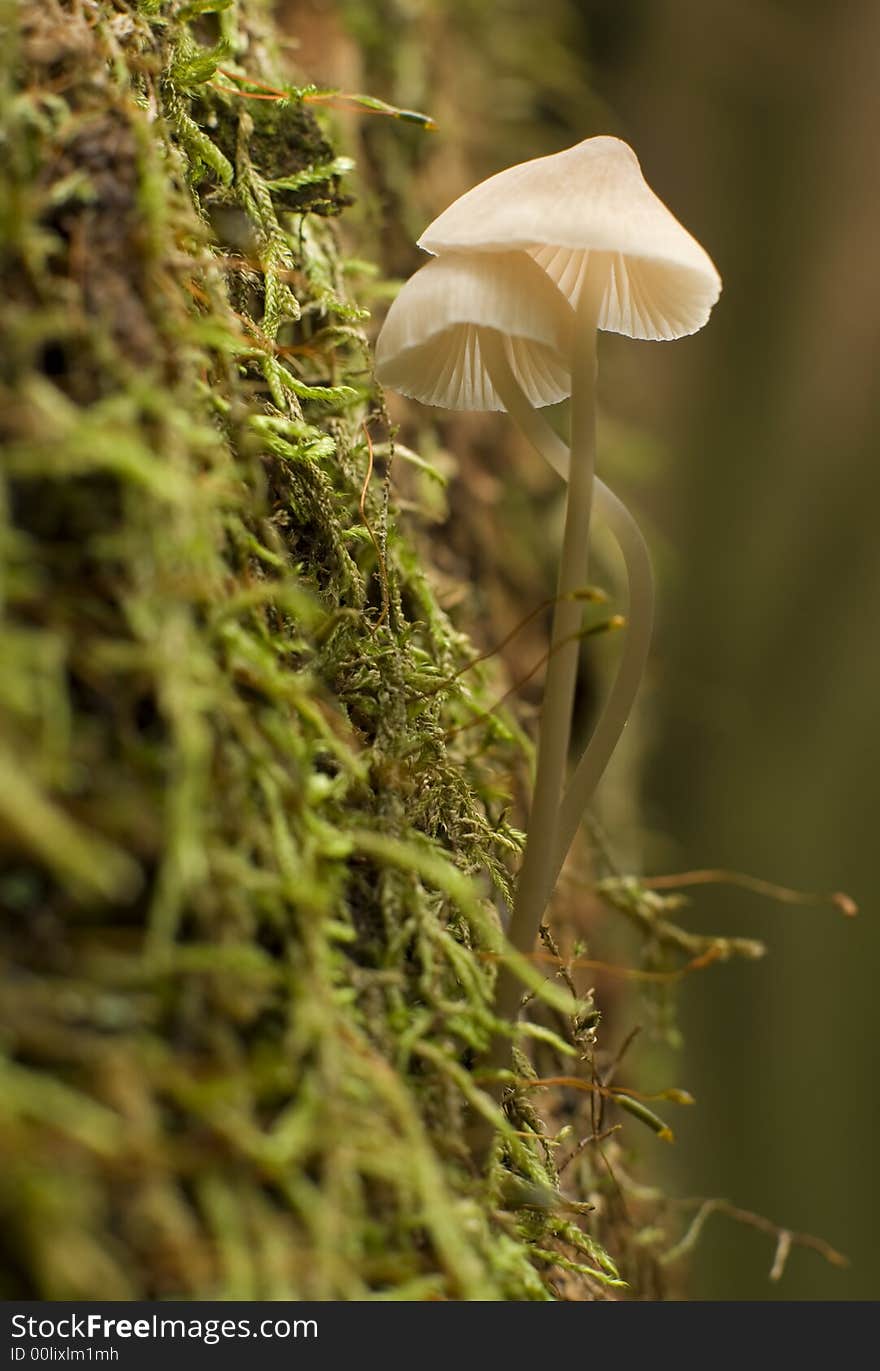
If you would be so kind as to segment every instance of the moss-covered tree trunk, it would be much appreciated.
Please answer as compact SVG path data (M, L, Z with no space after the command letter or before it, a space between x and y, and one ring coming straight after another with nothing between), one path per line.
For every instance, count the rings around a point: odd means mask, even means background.
M504 818L520 748L495 720L460 731L487 707L480 685L449 682L467 655L388 508L393 446L371 378L362 317L334 235L345 167L275 60L263 5L236 0L25 0L3 6L0 186L0 559L0 899L3 970L0 1196L4 1295L48 1298L165 1296L549 1298L561 1285L585 1299L613 1290L616 1270L598 1244L615 1216L584 1225L574 1199L560 1200L552 1152L525 1095L502 1128L502 1152L488 1181L474 1170L462 1134L468 1109L494 1110L469 1070L489 1041L497 919L518 838ZM592 1049L592 1017L548 984L553 1022L582 1051Z

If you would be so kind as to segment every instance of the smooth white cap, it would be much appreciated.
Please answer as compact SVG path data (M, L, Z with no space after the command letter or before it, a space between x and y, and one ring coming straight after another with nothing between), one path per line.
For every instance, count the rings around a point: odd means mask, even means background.
M564 297L526 252L483 252L473 254L445 253L417 271L404 286L390 308L376 345L376 375L381 383L423 403L461 410L501 410L505 408L493 385L482 354L480 329L493 329L502 336L506 357L516 378L533 407L545 406L566 398L570 392L570 352L574 314Z
M611 136L598 136L563 151L508 168L471 189L446 209L425 231L418 244L431 254L523 250L533 257L576 307L589 263L591 273L601 273L602 291L598 327L641 339L672 339L698 331L706 322L721 290L721 278L707 253L646 184L636 155L626 143Z

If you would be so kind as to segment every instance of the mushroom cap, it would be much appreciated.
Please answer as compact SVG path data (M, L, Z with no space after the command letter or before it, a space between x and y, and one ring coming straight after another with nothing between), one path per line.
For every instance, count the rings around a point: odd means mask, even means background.
M526 252L485 252L475 254L445 253L420 268L403 287L391 307L376 343L376 374L381 383L423 403L461 410L501 410L505 408L492 382L483 355L480 330L491 329L501 334L507 359L521 387L533 406L544 406L566 398L570 392L570 349L574 318L570 305Z
M423 234L418 244L429 253L527 251L576 307L587 270L601 273L602 290L598 327L641 339L672 339L698 331L706 322L721 290L721 278L707 253L647 185L633 149L616 137L598 136L560 152L508 168L472 188L441 213Z

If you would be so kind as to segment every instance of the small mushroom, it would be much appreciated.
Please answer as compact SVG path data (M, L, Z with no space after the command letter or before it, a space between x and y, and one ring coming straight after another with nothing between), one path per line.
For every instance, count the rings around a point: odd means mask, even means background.
M376 374L381 383L423 403L455 410L501 410L506 407L493 382L489 364L499 350L529 406L551 405L569 396L569 362L574 320L571 308L540 267L527 254L511 252L480 255L451 252L426 264L410 278L391 306L376 343Z
M419 245L431 254L464 253L489 257L517 249L538 263L568 299L577 314L571 353L571 464L558 593L542 715L533 803L510 935L517 946L523 946L529 929L534 939L552 884L557 857L556 830L566 765L578 655L576 640L581 608L571 594L585 580L595 457L596 334L599 328L645 339L673 339L696 331L706 323L722 286L712 260L645 183L635 152L618 138L599 136L561 152L508 168L468 191L443 212L422 235Z
M528 440L567 481L570 455L566 446L534 408L566 398L570 390L570 356L574 316L571 306L526 253L468 254L450 252L428 263L409 280L392 305L376 344L376 374L382 383L422 402L454 409L507 409ZM552 887L585 809L626 722L642 676L651 635L653 588L650 561L641 533L624 504L597 477L594 490L599 515L608 524L624 556L629 586L630 629L621 663L599 721L573 777L561 808L562 830L550 845L557 858L548 879ZM521 920L511 925L510 940L525 954L532 949L536 928Z
M696 332L705 325L722 289L720 277L707 253L646 184L635 152L621 139L605 135L591 138L558 153L510 167L472 188L441 213L423 233L418 245L434 256L449 252L505 252L521 248L542 266L575 308L596 289L596 325L600 329L646 340L671 340Z

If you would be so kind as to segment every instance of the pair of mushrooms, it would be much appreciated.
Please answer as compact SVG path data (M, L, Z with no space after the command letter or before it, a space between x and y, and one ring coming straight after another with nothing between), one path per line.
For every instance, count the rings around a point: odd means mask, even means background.
M532 444L568 484L565 526L538 745L533 801L508 937L518 952L528 955L578 825L624 727L643 674L652 628L653 584L649 555L636 523L612 491L595 477L597 332L601 329L647 340L669 340L695 332L705 324L720 293L721 279L708 255L647 186L633 150L619 139L600 135L557 154L508 168L466 192L432 223L418 242L434 258L410 279L392 305L377 342L377 376L384 385L425 403L460 410L506 410ZM628 571L628 636L616 678L590 741L567 787L565 783L579 648L591 513L593 504L619 544ZM570 452L537 409L570 397ZM502 972L496 993L496 1011L508 1020L516 1017L520 989L514 976Z

